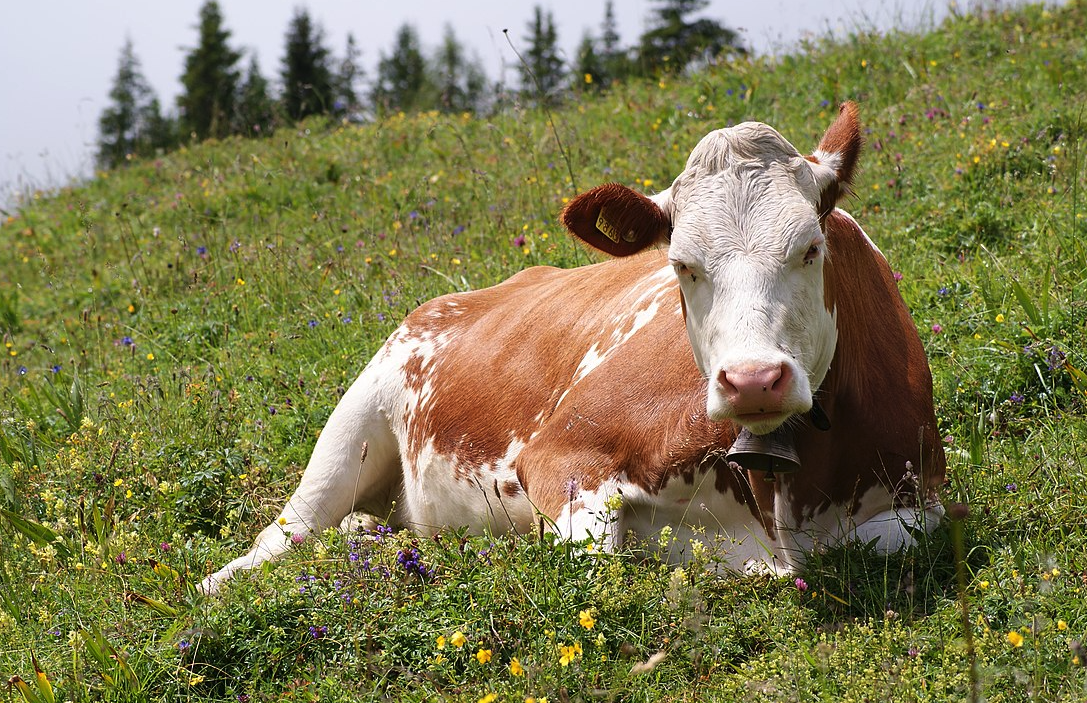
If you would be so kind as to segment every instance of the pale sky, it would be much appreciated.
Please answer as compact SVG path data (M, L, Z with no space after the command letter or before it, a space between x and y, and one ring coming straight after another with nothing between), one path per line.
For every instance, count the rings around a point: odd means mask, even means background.
M0 0L0 204L11 202L12 193L61 184L93 173L98 117L106 105L126 35L131 38L143 72L164 106L173 111L186 51L197 43L196 23L203 0ZM521 50L536 3L553 12L561 46L569 62L586 31L599 36L606 0L403 0L399 2L357 0L220 0L232 47L257 54L262 74L274 83L278 77L286 30L295 6L305 6L325 31L326 42L335 57L343 56L348 32L354 34L368 79L374 77L379 54L390 52L395 31L405 22L415 25L427 54L439 44L446 24L451 24L460 42L479 56L491 82L504 78L511 86L517 83L513 54L502 32L505 28ZM857 28L926 27L947 15L947 0L713 0L701 14L739 31L746 46L760 53L782 53L804 36L847 33ZM635 45L654 4L650 0L614 0L622 46Z

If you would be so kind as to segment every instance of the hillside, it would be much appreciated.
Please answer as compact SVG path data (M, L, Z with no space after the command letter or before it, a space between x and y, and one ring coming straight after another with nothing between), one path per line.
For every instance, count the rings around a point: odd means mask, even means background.
M0 676L25 678L4 700L87 700L430 700L543 700L969 700L975 684L989 700L1083 700L1087 693L1087 393L1087 111L1087 7L1079 0L1055 9L1039 5L956 16L926 35L856 35L837 43L813 42L794 55L738 61L689 77L628 84L548 114L526 107L490 117L403 115L363 126L315 120L260 141L206 142L104 174L79 187L38 195L0 222L0 324L5 346L0 379ZM819 554L799 579L721 578L626 555L591 557L535 537L483 539L387 537L368 547L374 571L355 569L360 544L330 533L303 546L256 582L240 584L217 600L201 599L191 585L247 547L295 485L319 430L345 388L407 312L437 294L491 285L532 264L576 266L592 259L555 221L566 199L601 182L616 181L649 193L667 186L705 131L752 118L772 124L802 151L811 149L846 98L860 102L867 144L850 210L891 261L929 354L951 477L943 500L969 505L969 515L908 554L885 559L858 545ZM412 549L438 572L433 582L384 576Z

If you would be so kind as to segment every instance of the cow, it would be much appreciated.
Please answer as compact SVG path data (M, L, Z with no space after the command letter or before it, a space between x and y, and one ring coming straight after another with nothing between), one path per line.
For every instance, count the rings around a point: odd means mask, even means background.
M692 539L717 550L719 569L791 573L817 548L856 540L889 554L908 546L940 522L945 460L934 411L931 374L920 339L885 257L852 217L836 206L849 193L863 142L856 104L844 103L816 149L806 157L770 126L752 121L711 132L697 144L671 187L648 197L615 182L594 188L569 201L561 216L570 233L612 259L572 269L532 267L491 288L437 297L410 313L344 394L320 434L299 485L276 520L259 534L251 551L204 579L202 590L213 593L238 570L254 567L287 551L292 538L343 524L376 527L378 519L425 536L446 527L465 527L472 533L550 529L571 540L588 539L600 550L617 550L631 534L659 544L662 531L674 541L663 557L681 562L697 551ZM795 461L747 465L729 458L732 446L776 436Z

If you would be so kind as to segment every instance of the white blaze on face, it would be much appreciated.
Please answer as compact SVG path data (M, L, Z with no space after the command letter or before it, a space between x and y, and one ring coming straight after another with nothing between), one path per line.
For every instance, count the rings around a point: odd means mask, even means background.
M824 304L823 261L827 252L816 209L825 185L836 177L831 167L806 160L777 132L762 124L746 123L710 134L698 145L670 190L654 198L672 215L673 229L669 252L685 300L687 328L696 362L708 379L707 413L714 420L732 419L758 433L770 432L792 415L810 410L812 393L821 384L834 353L836 334L834 314Z

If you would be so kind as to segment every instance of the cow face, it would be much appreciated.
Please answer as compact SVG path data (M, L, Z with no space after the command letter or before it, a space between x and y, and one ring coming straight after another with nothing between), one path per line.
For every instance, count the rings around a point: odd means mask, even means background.
M855 106L847 102L815 152L806 158L772 128L760 123L745 123L710 133L693 149L685 168L668 189L648 198L616 184L602 186L574 199L563 213L564 224L575 234L593 246L614 255L628 255L655 244L665 244L680 287L686 324L694 359L707 380L707 415L714 420L732 420L758 434L769 433L795 414L806 412L833 359L837 335L833 304L825 297L823 264L829 253L821 224L840 196L847 192L861 142Z

